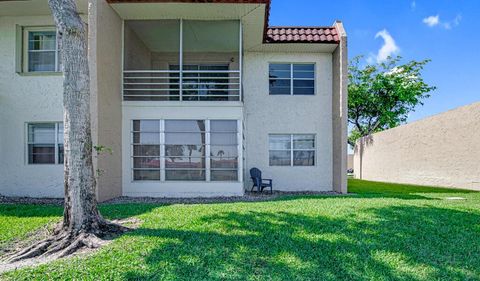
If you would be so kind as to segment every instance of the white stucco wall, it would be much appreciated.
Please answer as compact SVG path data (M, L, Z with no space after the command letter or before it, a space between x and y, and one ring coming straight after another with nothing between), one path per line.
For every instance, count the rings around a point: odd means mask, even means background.
M332 191L332 55L328 53L246 53L244 60L244 96L246 128L245 134L246 138L245 187L250 188L251 182L248 172L250 168L256 167L262 170L264 178L272 178L275 190L294 191L304 190L313 191ZM316 93L312 96L281 96L269 95L269 85L268 76L270 62L299 63L316 63ZM269 166L269 134L316 134L316 151L315 166L307 167L289 167Z
M53 22L50 16L24 17L19 16L15 17L0 17L0 145L0 194L12 196L59 197L63 197L63 165L27 165L26 148L26 122L62 122L62 78L59 74L47 75L25 75L16 73L15 68L16 34L16 25L25 26L53 26Z

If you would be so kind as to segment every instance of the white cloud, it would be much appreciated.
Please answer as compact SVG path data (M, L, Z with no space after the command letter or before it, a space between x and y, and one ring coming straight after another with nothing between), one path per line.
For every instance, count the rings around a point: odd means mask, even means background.
M435 15L437 16L430 16L426 18L423 19L423 24L424 22L427 26L432 27L437 25L441 22L440 21L439 15Z
M458 14L453 21L454 25L457 25L455 26L459 25L462 18L462 15L460 14Z
M450 28L455 27L459 25L462 18L462 17L460 14L456 16L452 21L444 23L444 27L447 29L452 29Z
M441 20L439 15L434 16L430 16L426 18L423 19L423 23L430 27L439 26L443 27L445 29L449 30L459 25L462 18L462 17L459 13L453 20L449 21L443 21Z
M397 46L395 41L388 31L384 29L380 31L375 35L375 39L379 38L380 36L384 41L384 42L382 46L376 55L372 54L367 58L367 62L372 64L375 60L378 63L384 62L388 57L398 53L400 52L400 48Z

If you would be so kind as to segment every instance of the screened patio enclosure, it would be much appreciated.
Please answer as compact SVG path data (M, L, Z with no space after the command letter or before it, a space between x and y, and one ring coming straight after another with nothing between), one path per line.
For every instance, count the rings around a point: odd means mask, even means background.
M241 101L241 47L242 43L240 22L232 20L218 21L169 20L127 20L124 25L123 96L125 101Z

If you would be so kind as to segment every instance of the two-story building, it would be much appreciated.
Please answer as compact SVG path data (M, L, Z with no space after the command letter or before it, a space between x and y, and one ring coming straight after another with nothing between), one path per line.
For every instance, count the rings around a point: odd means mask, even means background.
M258 167L266 178L273 178L274 190L293 191L329 191L346 192L347 56L346 34L340 21L325 27L269 27L270 0L217 0L213 1L183 0L78 0L78 10L88 24L93 144L108 147L112 151L95 156L94 163L98 172L98 199L103 200L119 196L157 196L164 197L229 196L241 195L252 186L248 169ZM46 0L0 2L0 194L10 196L63 197L63 124L61 54L53 20Z

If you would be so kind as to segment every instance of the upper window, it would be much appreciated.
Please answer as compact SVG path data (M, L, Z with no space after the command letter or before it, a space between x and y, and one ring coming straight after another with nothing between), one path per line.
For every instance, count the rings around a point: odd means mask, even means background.
M28 124L28 164L63 164L64 160L63 135L63 123L34 123L32 124Z
M273 63L269 65L269 91L270 95L315 95L315 64L287 64Z
M23 29L24 34L23 41L24 39L23 72L60 72L60 54L57 40L57 36L55 28L38 28L28 27Z
M311 134L289 134L283 135L277 134L269 135L269 160L270 166L315 166L315 135Z

